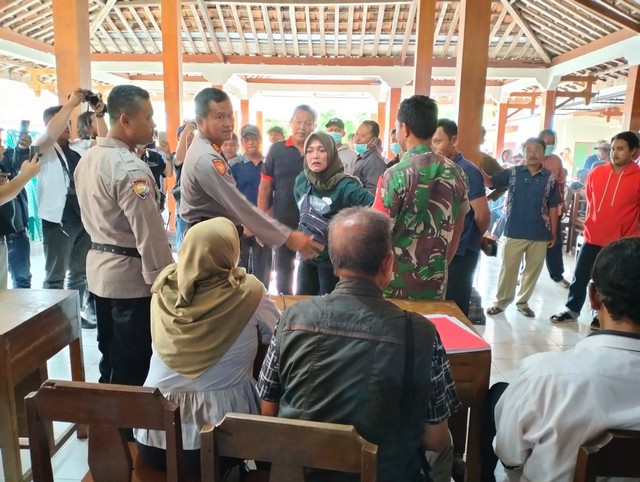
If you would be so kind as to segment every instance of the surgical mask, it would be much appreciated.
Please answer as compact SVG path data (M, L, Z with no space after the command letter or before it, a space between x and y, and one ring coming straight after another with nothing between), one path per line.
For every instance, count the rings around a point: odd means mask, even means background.
M357 154L364 154L368 149L368 144L360 144L356 143L355 145L354 143L354 149Z
M334 132L330 132L329 134L334 140L336 144L341 143L343 136L338 132L332 131Z
M549 156L549 155L553 154L553 153L555 149L555 145L547 145L545 149L545 156Z
M402 148L399 143L395 142L390 145L390 149L392 152L392 153L397 155L398 154L401 152L402 152Z

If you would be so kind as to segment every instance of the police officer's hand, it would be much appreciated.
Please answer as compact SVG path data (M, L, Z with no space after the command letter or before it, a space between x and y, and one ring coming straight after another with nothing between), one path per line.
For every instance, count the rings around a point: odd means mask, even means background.
M26 161L22 163L21 168L21 174L25 176L30 179L36 176L40 172L41 166L39 155L35 155L31 160Z
M293 231L290 235L285 244L290 250L299 252L306 259L312 258L316 256L324 249L323 245L318 243L310 236L298 231Z
M69 98L68 103L75 107L79 106L81 103L85 101L85 92L83 89L79 88L74 91L74 92L70 94Z
M21 149L27 149L31 146L32 142L32 138L27 134L24 134L19 138L18 143L18 148Z

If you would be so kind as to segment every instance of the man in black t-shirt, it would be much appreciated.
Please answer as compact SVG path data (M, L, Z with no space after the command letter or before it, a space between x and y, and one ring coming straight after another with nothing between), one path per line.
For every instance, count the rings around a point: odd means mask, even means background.
M269 202L272 201L272 215L276 220L292 229L297 229L299 220L299 212L293 194L294 179L303 171L304 157L304 143L307 137L314 131L317 117L315 111L307 105L301 105L295 108L290 124L291 134L289 138L272 145L264 164L259 188L257 205L260 210L267 212L269 208ZM277 276L277 293L292 294L293 290L292 286L295 256L295 252L283 245L276 249L275 264L275 269Z

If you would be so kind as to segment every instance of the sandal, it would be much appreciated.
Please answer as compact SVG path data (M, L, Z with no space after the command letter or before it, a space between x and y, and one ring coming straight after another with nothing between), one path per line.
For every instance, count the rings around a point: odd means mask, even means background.
M533 310L532 310L528 307L525 307L521 308L517 308L517 310L525 316L531 318L535 317L535 314Z
M496 306L495 306L488 308L486 311L487 314L492 316L495 315L502 313L504 310Z
M550 321L553 323L557 323L572 322L577 321L577 317L576 319L569 311L565 311L561 313L550 317Z

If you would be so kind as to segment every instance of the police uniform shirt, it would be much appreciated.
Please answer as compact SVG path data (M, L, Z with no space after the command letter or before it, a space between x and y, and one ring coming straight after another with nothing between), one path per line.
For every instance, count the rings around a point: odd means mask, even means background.
M237 189L230 168L217 147L213 145L198 131L185 157L181 178L181 190L180 217L190 224L217 217L226 217L237 225L244 225L256 235L260 241L267 245L279 246L285 243L292 231L255 207Z
M158 208L158 192L152 175L147 165L133 153L125 143L111 138L97 138L97 144L82 159L75 171L75 184L81 211L83 225L94 243L108 244L126 248L137 248L140 258L92 250L88 253L86 267L88 289L100 297L116 299L121 298L125 299L149 297L151 286L160 271L173 261L164 224Z

